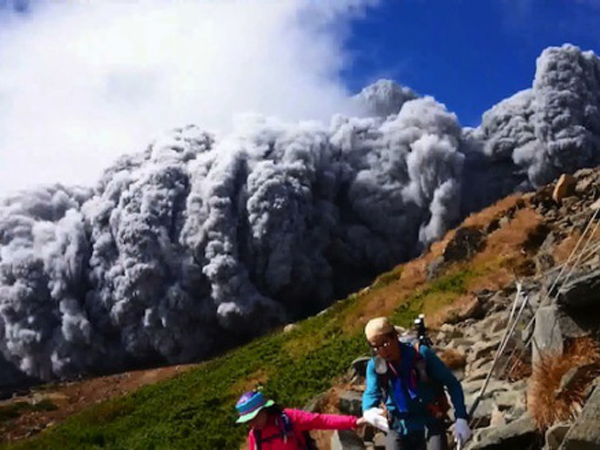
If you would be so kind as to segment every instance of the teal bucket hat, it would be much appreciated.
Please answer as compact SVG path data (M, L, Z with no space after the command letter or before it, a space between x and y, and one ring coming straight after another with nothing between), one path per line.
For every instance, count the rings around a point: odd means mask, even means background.
M275 404L273 400L268 400L263 396L261 392L247 392L242 395L236 404L236 408L240 416L236 421L236 423L245 423L255 418L262 409L272 406Z

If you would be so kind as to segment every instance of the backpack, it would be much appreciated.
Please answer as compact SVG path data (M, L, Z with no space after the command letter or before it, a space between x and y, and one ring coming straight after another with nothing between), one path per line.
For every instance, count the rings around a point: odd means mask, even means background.
M283 411L276 420L276 423L279 429L279 433L263 438L259 430L254 430L254 435L256 443L256 450L261 450L262 443L270 441L274 439L279 438L285 442L290 436L297 441L303 450L318 450L316 443L308 431L302 431L301 435L299 436L294 432L291 418Z
M417 381L422 381L430 385L434 393L434 397L431 402L424 404L429 414L436 419L442 420L446 420L450 409L450 405L443 385L428 375L426 368L426 361L420 351L421 345L430 346L431 341L427 341L421 338L404 337L400 339L401 344L408 345L414 349L414 356L411 362L411 370L414 374ZM383 374L378 374L381 379L381 383L384 401L388 398L388 388L391 377L395 377L395 370L387 362L387 371Z

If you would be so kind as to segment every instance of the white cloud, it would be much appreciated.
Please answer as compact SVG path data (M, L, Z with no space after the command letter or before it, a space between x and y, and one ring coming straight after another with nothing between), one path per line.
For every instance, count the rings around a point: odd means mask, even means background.
M90 2L61 2L33 3L28 14L16 15L0 9L0 130L0 194L42 183L93 184L102 169L121 154L142 149L158 134L173 127L193 123L213 129L227 129L234 114L255 111L291 120L306 118L325 119L335 112L356 113L337 74L349 62L343 46L349 22L373 0L339 0L335 2L315 2L311 0L230 0L128 1L109 0Z

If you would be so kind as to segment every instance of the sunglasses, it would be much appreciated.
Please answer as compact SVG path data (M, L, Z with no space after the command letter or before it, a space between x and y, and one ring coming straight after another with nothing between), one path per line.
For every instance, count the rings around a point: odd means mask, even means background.
M393 340L393 336L388 336L385 341L381 343L376 345L372 344L370 344L371 349L376 352L378 352L383 349L387 348L392 344Z

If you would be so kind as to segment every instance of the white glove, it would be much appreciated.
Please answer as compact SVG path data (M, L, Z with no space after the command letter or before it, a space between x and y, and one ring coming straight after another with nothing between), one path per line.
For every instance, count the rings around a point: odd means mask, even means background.
M454 431L455 437L455 441L456 441L462 444L465 444L467 440L472 436L472 432L468 424L467 420L461 418L457 418L455 424Z
M374 407L364 411L363 416L366 421L371 425L385 432L389 432L389 427L387 419L383 414L383 409Z

